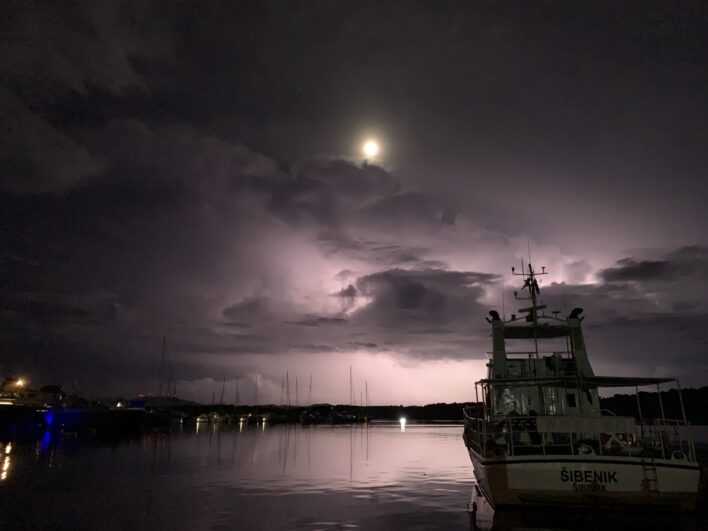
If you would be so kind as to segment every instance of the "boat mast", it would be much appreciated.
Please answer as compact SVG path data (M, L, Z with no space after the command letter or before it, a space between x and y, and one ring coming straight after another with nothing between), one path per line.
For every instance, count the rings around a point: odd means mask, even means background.
M536 294L540 291L536 282L532 265L529 256L529 262L528 266L529 274L528 280L530 281L528 287L530 294L533 308L531 313L534 329L534 344L536 357L538 357L538 347L537 328L538 324L537 303Z
M161 356L161 360L159 374L159 383L158 396L162 396L163 390L163 385L166 369L167 350L166 339L166 335L163 335L162 349Z
M539 306L537 296L540 295L540 289L536 280L536 276L548 274L543 266L540 273L534 270L529 259L528 270L526 270L522 258L522 272L517 274L512 266L512 275L524 276L525 280L522 289L527 289L529 293L529 297L518 297L515 290L514 295L517 300L531 300L531 307L521 310L530 312L527 320L533 323L534 337L534 345L536 357L538 357L538 339L537 335L538 319L538 310L545 308L545 306Z
M176 392L176 381L174 377L173 367L171 362L172 361L168 362L169 372L169 377L167 389L167 393L171 396L176 397L177 393Z
M254 396L254 400L256 407L258 404L258 382L259 376L257 373L255 376Z

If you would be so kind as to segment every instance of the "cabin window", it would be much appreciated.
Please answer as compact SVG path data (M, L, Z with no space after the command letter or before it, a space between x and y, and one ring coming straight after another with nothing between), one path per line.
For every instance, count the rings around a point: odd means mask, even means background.
M567 399L567 403L568 407L574 408L577 407L576 401L576 397L575 393L567 393L566 395Z
M559 407L563 405L558 403L558 396L556 388L543 387L543 399L544 409L543 414L548 415L556 415Z

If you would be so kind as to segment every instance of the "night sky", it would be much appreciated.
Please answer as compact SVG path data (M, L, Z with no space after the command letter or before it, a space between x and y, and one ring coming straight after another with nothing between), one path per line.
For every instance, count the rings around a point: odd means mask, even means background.
M166 334L179 396L199 400L219 391L225 377L229 402L238 376L242 402L253 402L256 379L261 402L280 402L282 376L299 379L301 401L312 373L312 401L347 402L351 366L357 398L367 382L373 403L419 403L474 400L473 381L482 377L490 339L485 317L490 309L516 311L510 267L529 257L550 271L541 284L543 300L552 311L585 307L585 335L596 374L678 376L684 386L708 385L708 5L704 2L272 2L4 2L0 8L0 376L26 375L33 385L57 383L96 395L157 393L162 337ZM379 142L379 154L365 162L361 147L369 138Z

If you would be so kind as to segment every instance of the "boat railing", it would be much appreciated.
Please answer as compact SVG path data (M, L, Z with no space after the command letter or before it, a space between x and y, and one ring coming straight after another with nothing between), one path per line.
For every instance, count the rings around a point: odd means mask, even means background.
M545 357L555 357L568 359L572 358L572 352L568 351L506 351L504 354L507 359L539 359ZM493 359L494 353L492 352L485 352L488 359Z
M482 406L471 406L464 409L465 428L464 433L465 442L483 457L533 455L567 455L633 457L691 462L696 462L695 446L690 430L690 425L687 421L670 419L658 419L637 424L633 417L516 416L485 418Z
M692 436L690 423L688 421L676 419L655 419L653 423L642 426L644 430L643 438L647 443L654 444L654 448L661 453L663 459L690 458L695 461L695 444Z
M567 351L509 351L505 353L505 358L509 363L510 375L514 377L537 377L537 366L536 361L541 359L552 360L553 376L569 376L577 374L574 366L564 364L562 360L570 360L573 356L571 352ZM486 352L487 356L489 360L493 359L493 352ZM489 361L487 366L491 367L493 361Z

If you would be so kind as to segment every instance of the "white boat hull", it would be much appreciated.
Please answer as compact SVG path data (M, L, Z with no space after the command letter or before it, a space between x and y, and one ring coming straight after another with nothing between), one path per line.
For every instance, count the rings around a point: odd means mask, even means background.
M569 456L525 456L483 459L473 450L468 448L474 467L474 471L480 488L490 503L496 507L538 504L591 505L667 505L690 509L695 507L701 471L696 464L669 460L655 460L651 462L637 458L593 456L589 457Z

